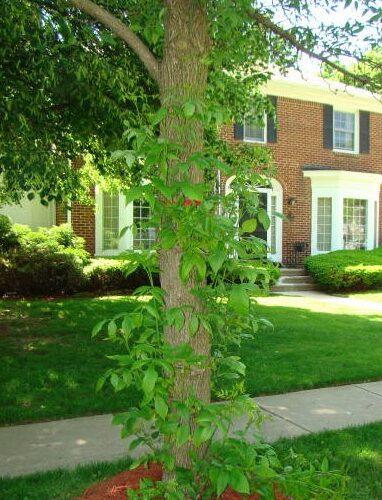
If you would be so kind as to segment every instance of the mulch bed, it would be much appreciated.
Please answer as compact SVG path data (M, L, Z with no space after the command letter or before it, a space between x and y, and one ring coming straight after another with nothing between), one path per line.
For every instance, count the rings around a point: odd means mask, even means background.
M123 472L111 478L91 486L79 497L73 500L126 500L126 494L129 489L139 489L140 479L147 478L156 481L162 479L162 469L160 465L156 464L151 464L148 468L141 466L133 470ZM221 496L219 500L241 500L245 498L248 500L260 500L260 496L256 494L249 496L244 496L228 488ZM288 498L275 489L275 500L288 500Z

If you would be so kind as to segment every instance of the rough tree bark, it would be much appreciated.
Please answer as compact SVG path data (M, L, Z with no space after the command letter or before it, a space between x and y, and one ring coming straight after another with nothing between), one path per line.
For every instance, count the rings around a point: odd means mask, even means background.
M190 154L203 150L203 124L194 118L191 122L179 113L179 106L188 101L205 101L208 68L205 62L205 57L210 45L207 16L204 5L194 0L168 0L166 5L164 52L160 72L160 92L161 104L170 111L161 126L161 136L171 142L182 146L181 157L185 160ZM191 305L193 312L202 312L202 303L190 291L196 284L193 277L187 285L181 282L179 271L181 259L181 251L179 247L160 252L160 275L161 285L165 293L166 308L177 307L187 304ZM210 402L210 369L206 366L192 369L190 373L179 367L176 374L174 399L184 400L191 393L204 402ZM165 330L166 340L173 345L189 343L195 353L209 358L211 347L209 333L201 327L194 336L190 336L188 328L188 314L186 314L186 321L181 331L171 327ZM177 466L190 467L190 459L188 455L188 445L173 449ZM187 180L191 183L203 182L203 172L192 166ZM173 181L173 174L170 167L167 182Z

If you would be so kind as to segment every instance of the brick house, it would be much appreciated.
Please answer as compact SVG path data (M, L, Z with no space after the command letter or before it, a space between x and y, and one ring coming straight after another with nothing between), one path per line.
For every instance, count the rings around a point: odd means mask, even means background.
M382 178L382 102L369 92L318 78L307 81L299 77L276 77L267 84L265 90L276 107L277 125L264 116L264 128L248 121L224 128L221 133L223 138L233 144L243 142L270 147L278 171L272 182L272 188L260 188L260 197L271 218L271 227L266 231L260 226L255 234L267 240L270 258L285 265L300 264L306 255L322 253L344 248L362 248L371 249L382 244L381 188ZM89 252L101 256L116 255L126 249L149 247L155 238L155 230L140 230L135 236L128 230L122 238L118 237L120 229L150 217L149 207L139 200L126 206L122 195L106 193L95 187L96 208L74 204L70 212L64 213L60 207L56 207L56 223L71 222L76 233L85 237ZM224 186L227 191L232 179L227 179ZM284 213L284 219L275 216L274 212Z

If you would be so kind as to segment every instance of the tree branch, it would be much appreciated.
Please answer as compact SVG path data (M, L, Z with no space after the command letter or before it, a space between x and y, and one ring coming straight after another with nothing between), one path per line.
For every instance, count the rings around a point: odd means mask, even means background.
M250 10L248 13L251 18L256 21L257 24L262 26L281 38L286 41L299 51L300 51L322 62L341 73L345 76L364 85L371 84L370 79L354 73L348 70L339 64L330 60L327 56L315 53L314 51L308 48L296 38L293 34L277 25L270 19L256 10Z
M79 9L92 17L108 28L121 39L125 41L129 47L133 50L140 59L153 79L159 84L159 63L151 51L133 31L124 23L104 8L96 4L91 0L69 0L73 5Z

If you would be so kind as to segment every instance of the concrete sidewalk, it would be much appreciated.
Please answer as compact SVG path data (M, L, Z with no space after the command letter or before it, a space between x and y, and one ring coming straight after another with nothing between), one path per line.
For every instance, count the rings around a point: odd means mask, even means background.
M358 308L359 309L370 310L368 311L373 312L376 314L382 314L382 303L374 302L362 299L357 299L343 296L331 295L323 292L317 291L303 291L297 291L277 292L277 295L281 295L301 297L309 298L323 302L332 304L336 306L343 306L348 307L356 312Z
M109 461L124 457L128 454L128 440L121 440L119 428L111 426L111 415L96 416L17 426L0 428L0 476L18 476L58 468L68 468L99 461ZM255 398L266 415L272 417L264 425L263 434L266 441L274 441L281 437L292 437L332 429L338 429L382 420L382 381L370 383L356 384L337 387L304 391L272 396ZM130 456L143 452L142 448L134 451ZM241 422L237 421L237 427L240 428Z

